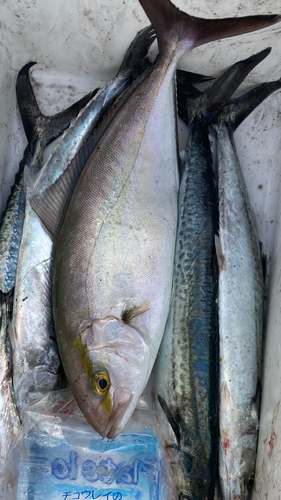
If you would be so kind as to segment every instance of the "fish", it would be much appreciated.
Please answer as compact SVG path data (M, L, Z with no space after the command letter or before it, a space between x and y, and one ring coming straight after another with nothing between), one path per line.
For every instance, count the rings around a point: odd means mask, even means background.
M183 73L177 83L179 116L189 128L189 136L185 151L181 154L182 166L182 176L179 193L179 217L174 266L174 280L172 300L164 335L155 366L156 392L158 396L158 414L161 421L161 407L174 433L175 441L168 442L167 448L175 478L175 483L179 499L211 500L214 496L215 482L217 470L217 453L219 410L219 339L217 302L218 272L215 243L215 237L218 231L218 199L214 176L214 170L209 139L209 122L220 113L231 96L255 64L269 54L270 48L261 53L231 66L203 93L191 85Z
M8 333L11 323L15 277L25 209L25 199L23 185L23 176L24 168L36 168L37 163L41 148L44 142L51 142L60 130L65 128L73 116L78 113L79 107L87 102L87 97L67 110L63 114L59 114L52 118L44 117L39 111L30 83L28 75L29 69L36 63L28 63L19 72L17 80L17 93L24 125L29 142L19 167L3 219L0 231L0 355L1 359L0 368L1 389L0 396L0 498L3 498L6 475L10 449L21 427L20 418L16 404L13 386L10 341ZM42 138L43 126L45 126L46 137ZM50 122L55 130L49 130Z
M28 143L19 166L19 169L15 177L15 181L8 199L6 208L0 229L0 289L3 293L7 293L14 287L18 256L21 239L25 208L25 198L23 184L23 176L25 169L29 169L35 173L40 167L44 148L61 134L69 125L71 121L93 96L97 90L88 94L64 111L51 117L46 116L42 114L37 104L35 96L29 80L29 70L37 63L31 62L23 66L19 72L17 77L16 88L17 97L21 116Z
M262 84L239 98L230 101L212 125L216 132L216 144L218 163L219 214L219 234L216 240L217 253L219 266L219 312L220 356L219 472L220 487L223 500L246 500L251 493L254 479L259 425L259 415L261 392L262 328L263 322L263 275L258 232L255 220L233 138L234 131L247 116L270 94L281 87L281 79L275 82Z
M72 106L52 117L42 115L38 106L29 78L29 70L35 63L31 62L25 65L19 72L16 84L17 97L20 111L26 135L29 142L19 168L3 220L0 232L0 246L1 250L0 271L0 288L3 293L11 293L15 290L15 301L12 309L15 317L10 329L10 337L13 354L13 379L15 395L21 420L23 416L23 410L30 402L34 396L34 391L40 391L40 386L50 389L54 387L54 380L58 379L58 372L60 365L59 357L54 335L47 346L39 335L40 329L49 328L50 320L45 296L37 305L36 316L31 319L23 304L26 290L25 285L29 278L28 270L41 253L35 252L36 242L32 241L33 248L29 247L29 251L25 269L22 268L22 255L23 249L21 245L29 219L24 186L24 173L27 168L31 173L38 171L42 165L42 155L46 146L60 135L69 125L71 121L95 94L97 90L89 93ZM36 384L27 383L26 378L22 381L25 388L24 395L20 394L18 387L18 374L28 371L27 366L33 363L37 368L42 361L36 348L41 341L41 353L44 357L44 364L52 364L51 372L52 384L48 379L48 370L43 374L38 371L32 376L36 378ZM36 326L36 335L31 344L21 342L26 335L25 324L28 325L29 332ZM22 320L20 333L12 325L18 325L18 310L26 315L26 324ZM38 281L31 285L38 290ZM39 271L38 280L42 279L41 270L37 269ZM45 309L42 314L42 305ZM34 268L32 275L36 272ZM26 349L31 349L27 353Z
M65 207L61 191L48 192L48 196L40 196L36 205L30 202L54 238L54 262L53 305L55 326L61 359L69 384L80 408L88 422L103 437L113 438L120 433L134 410L140 395L147 382L164 332L171 296L177 216L178 173L176 136L174 78L177 60L187 51L208 41L263 27L280 20L280 16L261 17L208 21L191 17L181 12L168 0L140 1L150 20L158 38L159 54L155 62L121 97L99 129L96 144L75 183L70 182L71 194ZM62 217L57 216L61 211L56 206L61 202L64 207Z
M217 228L217 200L208 134L208 122L200 109L203 105L201 93L197 92L198 98L190 98L187 104L185 95L183 109L179 93L179 115L190 128L189 136L185 151L181 154L182 174L179 192L179 209L178 232L175 252L173 294L165 331L158 355L155 368L157 398L160 405L157 409L160 420L162 410L174 433L176 443L168 440L167 449L170 460L178 498L202 500L213 498L217 448L218 422L218 369L218 332L216 320L217 299L217 273L214 239Z
M0 499L4 499L4 488L7 470L7 464L10 456L9 452L21 428L21 424L15 401L12 380L11 367L9 362L6 344L7 334L7 329L9 325L13 296L11 291L6 294L0 293Z
M25 178L27 196L23 229L16 277L13 313L13 326L11 332L13 348L13 376L14 388L19 412L22 420L26 408L42 398L49 392L62 386L63 381L53 322L51 290L52 286L53 256L53 241L30 204L30 182L37 177L32 171ZM89 102L88 112L95 116L96 122L92 119L91 124L93 128L107 108L109 101L114 101L133 75L138 73L143 67L148 48L154 39L152 29L148 28L136 37L126 54L118 75L118 85L115 79L102 90L102 99ZM49 183L55 182L58 175L58 170L64 166L63 160L68 161L67 145L64 136L47 163L44 167ZM83 110L75 123L79 125L77 135L81 134L81 121L86 118ZM76 125L72 124L71 133L72 137ZM59 167L57 160L60 154L60 160Z

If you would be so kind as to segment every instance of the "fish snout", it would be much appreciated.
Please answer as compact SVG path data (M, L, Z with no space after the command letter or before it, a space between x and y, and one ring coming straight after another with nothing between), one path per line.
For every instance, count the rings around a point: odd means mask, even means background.
M98 408L90 412L91 414L85 415L88 421L97 432L103 437L107 437L110 439L116 437L123 427L123 417L133 398L132 392L123 388L116 388L112 396L112 403L108 404L103 400L100 401Z
M124 426L123 422L123 418L133 398L133 394L129 390L122 388L118 388L114 391L113 398L113 406L112 415L109 423L107 435L108 439L112 439L117 436Z

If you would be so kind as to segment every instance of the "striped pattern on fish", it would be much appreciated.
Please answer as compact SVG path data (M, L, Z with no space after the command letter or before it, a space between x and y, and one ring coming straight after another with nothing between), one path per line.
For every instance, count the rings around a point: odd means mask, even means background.
M217 273L214 239L217 228L217 199L214 185L212 165L208 136L208 124L199 113L191 123L190 137L182 157L183 171L179 194L179 218L174 269L173 297L168 320L156 365L156 389L162 407L171 424L170 412L177 441L177 446L168 445L168 450L171 457L179 498L193 498L200 500L212 498L214 487L218 425L218 334L216 318Z

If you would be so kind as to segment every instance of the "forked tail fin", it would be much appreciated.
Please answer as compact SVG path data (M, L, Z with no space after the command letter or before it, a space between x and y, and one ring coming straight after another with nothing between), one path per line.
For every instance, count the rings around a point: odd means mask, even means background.
M35 140L34 136L40 133L36 130L39 124L39 130L44 128L45 140L46 145L48 144L58 137L69 125L72 119L76 117L82 108L86 106L89 101L94 97L98 90L96 89L85 96L65 110L50 117L45 116L40 110L31 85L29 72L30 68L36 64L35 62L30 62L22 67L18 74L16 84L16 91L18 104L25 132L28 142Z
M281 88L281 78L279 80L267 83L263 83L236 99L231 101L228 106L224 109L223 113L227 112L229 115L231 124L234 131L250 113L257 107L268 97L277 90Z
M160 53L164 51L166 46L172 43L177 43L176 53L178 58L189 50L200 45L219 39L230 37L264 28L280 21L281 15L270 15L252 16L237 18L215 19L216 20L198 18L189 15L181 11L168 0L139 0L154 28L158 39Z
M181 77L177 82L179 106L179 115L182 120L189 125L189 108L192 104L191 98L197 98L200 107L200 111L205 117L209 121L219 114L229 102L229 100L239 86L251 71L256 66L267 57L272 48L268 48L262 51L234 64L224 72L220 77L216 79L214 83L202 93L193 87L189 81L188 74L184 75L183 71ZM193 116L191 112L191 117Z

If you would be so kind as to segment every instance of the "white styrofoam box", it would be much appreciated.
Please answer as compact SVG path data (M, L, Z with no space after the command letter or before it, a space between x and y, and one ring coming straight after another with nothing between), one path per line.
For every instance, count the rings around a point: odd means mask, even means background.
M0 214L4 209L26 142L16 103L15 82L18 70L30 60L39 62L32 70L32 81L39 104L45 114L56 113L97 86L101 86L116 73L126 49L138 30L149 23L137 0L2 0L0 4L0 95ZM277 209L280 190L281 106L281 91L277 91L256 109L239 128L235 134L236 143L251 201L257 220L260 238L269 263L273 256L265 360L265 392L261 426L261 441L266 440L262 452L271 467L262 466L262 459L258 459L257 491L256 499L278 500L277 493L281 488L281 478L273 458L281 455L281 444L278 431L274 431L276 438L269 446L271 423L276 405L280 405L281 379L279 325L281 321L280 292L281 257L278 249L281 243L280 237L281 210ZM181 68L216 76L233 63L271 45L272 52L249 76L239 91L247 90L259 83L281 78L281 23L270 28L230 39L210 43L198 48L184 56L180 62ZM176 0L177 6L195 16L211 18L281 13L280 0L250 0L246 3L239 0L226 1L210 0ZM275 452L269 455L268 447L274 443ZM272 490L271 474L276 490ZM280 417L276 426L281 427ZM270 391L272 384L275 389Z

